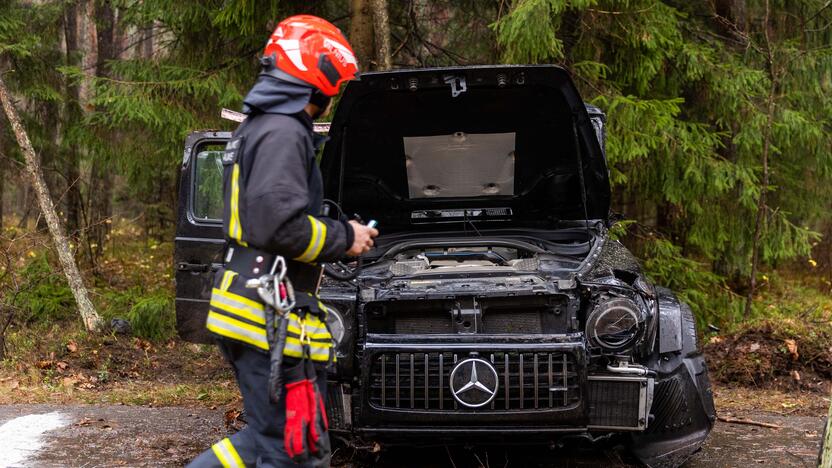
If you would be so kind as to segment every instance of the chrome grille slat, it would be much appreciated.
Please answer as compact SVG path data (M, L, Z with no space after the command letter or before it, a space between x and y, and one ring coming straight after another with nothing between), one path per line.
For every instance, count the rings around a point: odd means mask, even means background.
M444 354L439 354L439 371L438 375L439 379L439 406L440 410L444 409Z
M520 409L524 408L524 389L525 385L524 376L524 354L521 353L519 356L519 367L518 371L520 399L519 398Z
M497 372L501 388L486 410L499 412L549 410L569 407L581 401L580 379L575 356L569 352L551 351L478 351L479 355L493 363ZM453 397L449 388L451 372L456 362L468 358L468 352L391 352L377 353L372 359L368 395L371 405L380 408L406 408L416 411L481 411L484 409L470 409L459 404Z
M553 388L553 360L551 352L548 356L548 369L547 367L548 375L548 403L551 408L553 401L553 393L551 389Z
M381 378L382 382L386 382L386 355L382 355L381 360ZM381 388L381 400L382 406L386 405L386 386L383 385Z
M415 408L415 357L414 353L410 353L410 405L411 409Z
M509 359L509 355L506 353L504 356L505 363L504 368L504 376L505 383L504 381L505 395L505 409L507 410L509 409L510 395L510 374Z
M538 410L538 355L539 354L535 353L533 358L534 366L534 408Z
M428 409L428 403L430 399L429 394L429 380L430 382L429 369L428 355L426 352L424 355L424 397L425 403L424 405L425 409Z
M396 407L399 408L400 406L400 394L401 394L399 385L400 383L400 355L396 353L395 362L395 393Z
M566 355L563 355L563 370L562 377L563 375L563 380L566 381L567 377L567 362ZM563 391L564 397L564 405L567 405L568 391Z

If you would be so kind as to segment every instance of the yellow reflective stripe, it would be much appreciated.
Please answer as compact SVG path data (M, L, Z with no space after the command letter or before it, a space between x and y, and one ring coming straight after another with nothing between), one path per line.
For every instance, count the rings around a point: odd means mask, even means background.
M311 227L310 241L303 253L299 256L294 258L295 260L307 263L310 263L314 261L320 253L324 245L326 237L326 225L320 221L313 217L308 215Z
M269 349L268 343L266 339L266 331L256 327L233 319L214 312L209 311L206 327L210 331L219 335L238 340L252 345L265 350Z
M246 319L261 325L265 325L265 313L261 311L257 311L249 308L241 308L234 304L229 304L228 300L222 297L217 296L213 296L209 305L212 307Z
M332 347L332 340L326 340L324 341L311 341L305 343L312 347L321 348L327 348L327 349ZM299 338L293 335L288 335L285 342L294 344L301 345L302 343Z
M265 313L262 305L246 298L226 291L222 291L215 288L212 291L210 305L216 308L236 315L261 325L265 325Z
M220 444L216 444L211 447L214 454L221 464L222 464L223 468L229 468L232 466L228 462L225 455L219 445Z
M212 288L212 293L230 300L235 301L241 303L241 305L249 307L261 311L265 310L263 304L250 299L240 295L225 291L220 290L216 288Z
M256 315L247 310L234 307L214 300L209 304L213 307L259 324L264 325L266 324L265 317Z
M318 241L315 247L312 252L312 262L316 259L322 250L326 240L327 230L326 224L317 220L313 218L315 222L320 225L319 232L320 233Z
M237 241L240 245L247 246L247 245L242 239L243 233L239 213L239 164L235 163L232 170L231 191L229 232L229 236Z
M328 330L324 329L324 331L319 332L315 332L309 329L311 327L307 327L306 337L307 336L312 339L331 339L332 337ZM287 331L296 335L300 336L301 332L300 328L296 327L290 324L287 327Z
M224 273L221 283L220 289L223 291L227 291L230 285L237 273L227 269Z
M325 312L327 314L329 313L329 309L324 305L324 303L319 300L318 303L319 308Z
M309 357L313 360L318 361L328 362L330 357L328 349L326 352L322 353L311 352ZM303 356L302 352L288 347L284 349L284 355L287 356L297 358L302 358Z
M245 468L245 465L238 453L231 443L229 438L225 438L211 447L213 452L224 468Z
M236 468L244 468L245 465L235 448L233 446L228 438L225 438L221 443L223 446L231 456L235 464L233 466Z

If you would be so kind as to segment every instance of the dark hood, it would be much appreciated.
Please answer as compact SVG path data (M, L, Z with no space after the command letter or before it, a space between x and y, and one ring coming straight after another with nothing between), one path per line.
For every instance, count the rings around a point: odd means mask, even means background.
M308 103L313 90L311 87L295 84L265 75L260 75L255 83L246 96L243 102L243 113L250 114L257 112L263 113L292 115L301 112Z
M610 189L604 153L595 129L582 99L568 73L558 66L488 66L394 71L364 74L347 85L335 114L321 164L325 176L327 197L339 200L347 213L358 212L366 219L378 219L385 232L427 228L437 230L443 222L460 228L453 216L475 221L494 221L487 226L551 228L562 220L607 219L610 205ZM464 142L455 146L453 138Z

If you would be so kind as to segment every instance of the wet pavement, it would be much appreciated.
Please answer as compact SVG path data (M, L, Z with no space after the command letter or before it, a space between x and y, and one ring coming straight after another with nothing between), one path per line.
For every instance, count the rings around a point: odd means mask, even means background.
M31 414L59 413L66 424L40 436L41 449L29 454L27 459L9 466L37 467L136 467L181 466L201 451L227 434L224 411L187 408L155 408L128 406L90 406L14 405L0 407L0 424ZM783 426L777 429L718 422L703 449L684 466L689 468L769 466L790 467L815 467L824 419L820 416L784 416L762 412L746 412L735 416ZM598 450L579 452L552 451L545 449L514 449L508 452L498 449L421 449L415 450L401 449L381 452L371 456L341 457L343 467L355 468L370 466L457 467L480 466L484 467L529 466L549 467L634 466L632 460L613 451Z

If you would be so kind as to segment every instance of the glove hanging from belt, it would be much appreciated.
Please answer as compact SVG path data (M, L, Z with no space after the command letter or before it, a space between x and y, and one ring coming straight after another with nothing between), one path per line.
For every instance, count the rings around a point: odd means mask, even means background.
M317 374L314 364L305 352L305 357L291 367L284 368L285 386L286 421L284 429L284 445L288 455L297 463L303 463L311 458L318 459L326 459L330 454L330 449L328 437L323 437L328 430L328 424L323 399L316 384ZM308 353L308 344L303 347Z

